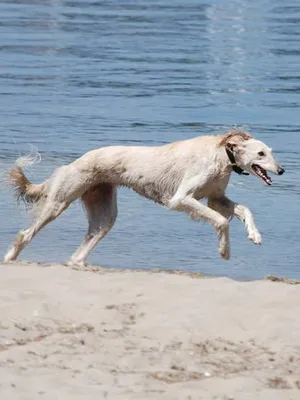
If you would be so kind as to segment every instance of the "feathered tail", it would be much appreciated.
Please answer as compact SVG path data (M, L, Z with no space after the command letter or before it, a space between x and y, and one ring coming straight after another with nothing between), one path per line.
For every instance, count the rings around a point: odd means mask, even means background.
M27 167L35 164L40 162L41 158L40 154L36 151L26 156L18 158L14 166L9 170L8 175L8 183L13 188L14 194L18 201L23 200L25 204L29 207L38 202L41 198L45 196L45 183L37 184L31 183L24 173L23 169Z

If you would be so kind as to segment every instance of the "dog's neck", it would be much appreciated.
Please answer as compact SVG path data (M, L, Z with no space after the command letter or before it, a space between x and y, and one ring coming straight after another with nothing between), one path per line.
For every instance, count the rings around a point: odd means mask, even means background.
M233 152L229 147L225 147L225 149L226 153L231 165L233 171L238 174L241 175L248 175L250 174L246 172L245 173L243 169L239 167L236 163L235 157Z

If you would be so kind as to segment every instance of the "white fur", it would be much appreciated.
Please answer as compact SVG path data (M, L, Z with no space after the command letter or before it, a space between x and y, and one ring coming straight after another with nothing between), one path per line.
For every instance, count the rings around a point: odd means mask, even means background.
M219 252L224 259L230 258L229 232L229 221L234 215L244 223L249 239L256 244L261 244L261 237L255 225L251 211L247 207L235 203L224 195L232 170L232 166L226 153L226 148L232 149L238 166L255 175L251 165L255 163L276 174L281 169L274 159L269 148L263 143L238 130L221 136L204 136L157 147L133 147L115 146L102 148L88 152L70 164L59 168L42 185L30 185L41 192L39 211L35 222L30 228L20 232L15 243L5 256L5 261L15 260L20 252L45 225L57 217L77 198L81 198L86 208L89 224L88 233L80 246L70 259L72 264L84 265L88 254L113 226L117 216L117 185L128 186L145 197L153 200L171 210L185 212L195 220L203 220L211 224L216 230L219 240ZM207 206L198 201L204 198L208 199ZM264 151L265 157L258 156L259 151Z
M41 162L41 156L36 147L35 146L31 146L31 150L30 153L25 156L21 156L16 160L15 164L19 166L20 168L24 168L25 169L33 165L37 164Z

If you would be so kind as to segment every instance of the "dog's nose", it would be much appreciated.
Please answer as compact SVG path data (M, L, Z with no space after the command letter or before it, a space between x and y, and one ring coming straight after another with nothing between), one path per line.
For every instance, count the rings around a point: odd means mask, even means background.
M278 175L282 175L285 171L282 167L279 167L278 170Z

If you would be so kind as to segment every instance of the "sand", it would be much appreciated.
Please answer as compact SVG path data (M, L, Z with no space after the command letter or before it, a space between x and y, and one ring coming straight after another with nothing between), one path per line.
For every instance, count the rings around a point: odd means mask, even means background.
M112 271L101 269L95 273L92 268L85 271L59 265L20 264L0 265L0 400L15 400L56 399L60 400L97 399L129 400L160 399L185 400L212 399L217 400L300 399L300 286L268 281L239 282L225 278L202 278L180 274L127 271Z

